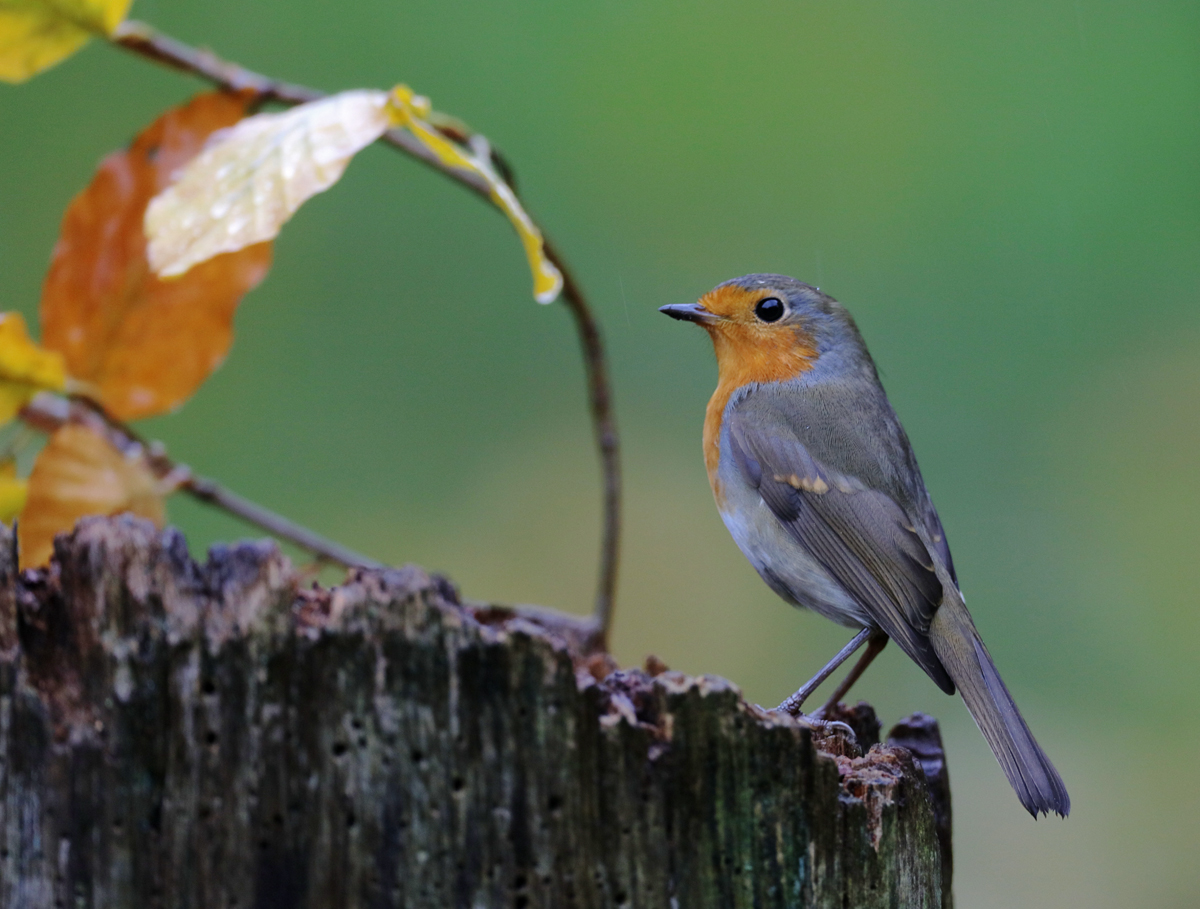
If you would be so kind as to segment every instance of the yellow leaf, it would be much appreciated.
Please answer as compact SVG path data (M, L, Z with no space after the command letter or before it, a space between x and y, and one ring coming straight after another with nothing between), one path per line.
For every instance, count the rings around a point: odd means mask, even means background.
M56 431L37 458L28 481L28 498L19 518L18 535L21 568L34 567L49 563L55 534L70 531L81 517L91 515L108 515L127 512L149 519L161 527L165 520L165 507L159 484L141 451L126 455L116 449L102 436L87 427L68 423Z
M27 493L27 482L23 479L19 479L16 475L16 464L15 459L10 458L0 461L0 521L10 524L21 511L25 504Z
M133 0L0 0L0 80L17 83L57 63L74 52L92 36L111 34L124 18Z
M235 251L276 236L283 225L305 200L335 184L354 154L380 137L392 124L388 93L362 90L345 92L283 112L257 115L215 135L209 146L187 165L176 182L150 202L144 220L150 266L161 277L178 276L219 253Z
M0 313L0 424L12 419L20 408L37 392L43 390L59 391L64 389L66 382L63 357L59 353L43 349L29 338L24 319L18 312Z
M520 203L512 189L496 172L487 154L468 150L446 138L427 121L431 111L429 99L414 94L406 85L399 85L392 91L391 100L398 124L405 127L446 165L477 174L487 183L492 200L507 216L520 237L533 275L535 300L544 304L555 301L562 289L563 281L561 273L546 257L542 235Z

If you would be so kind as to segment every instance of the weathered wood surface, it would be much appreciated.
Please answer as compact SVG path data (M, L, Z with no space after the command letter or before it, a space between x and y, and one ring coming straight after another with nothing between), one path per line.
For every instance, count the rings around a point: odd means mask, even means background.
M334 590L307 590L272 544L216 547L203 567L190 560L182 536L129 518L88 519L59 545L52 569L16 575L8 538L0 543L0 906L313 907L910 907L943 905L942 866L948 859L948 801L944 807L945 860L924 775L904 748L874 746L865 757L840 733L817 738L800 723L747 705L727 681L666 671L612 671L611 660L579 657L568 619L461 605L451 584L415 568L361 573ZM925 730L923 761L933 770L942 757ZM864 709L848 717L868 740Z

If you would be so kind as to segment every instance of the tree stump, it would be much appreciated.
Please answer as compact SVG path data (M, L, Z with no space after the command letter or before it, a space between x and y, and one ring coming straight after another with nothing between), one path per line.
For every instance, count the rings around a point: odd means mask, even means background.
M949 804L936 725L916 717L907 732L934 785L906 748L874 745L865 755L841 726L826 734L744 702L733 685L713 676L690 677L651 663L646 670L616 671L610 657L581 654L585 625L562 614L463 604L451 583L415 568L357 572L341 587L309 590L272 543L214 547L205 566L194 563L179 532L121 517L87 519L59 541L51 568L17 574L9 533L0 538L0 906L259 907L929 907L949 905ZM874 714L862 705L845 715L867 745Z

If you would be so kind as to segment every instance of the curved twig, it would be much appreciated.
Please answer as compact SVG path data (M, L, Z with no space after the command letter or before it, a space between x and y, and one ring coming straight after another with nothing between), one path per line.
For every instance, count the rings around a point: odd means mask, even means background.
M619 443L605 353L598 323L581 290L550 241L544 239L545 254L561 271L564 283L561 298L575 321L586 369L590 409L602 469L604 517L598 583L593 614L595 631L591 644L595 649L606 650L613 616L619 558L621 486ZM199 76L218 87L230 90L253 90L266 102L294 105L321 99L326 94L304 86L274 80L221 58L210 51L191 47L139 21L126 21L112 37L112 43L138 55L177 70ZM491 191L477 175L445 166L431 151L404 130L393 129L380 140L420 160L489 201ZM502 155L492 152L499 171L512 188L514 173ZM458 130L446 128L447 137L462 142Z
M546 254L563 276L562 299L575 319L585 362L593 424L604 480L604 520L602 534L599 579L593 615L595 627L594 649L607 651L615 600L621 527L621 480L618 436L612 405L606 358L599 328L573 276L554 247L545 239L544 246Z

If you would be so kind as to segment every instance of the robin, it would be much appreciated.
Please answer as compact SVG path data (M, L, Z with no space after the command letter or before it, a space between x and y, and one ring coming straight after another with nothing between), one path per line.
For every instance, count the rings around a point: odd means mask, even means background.
M705 463L718 508L736 543L766 583L783 599L859 631L847 646L780 708L796 715L810 693L865 643L868 648L829 702L836 703L891 638L947 693L959 692L1025 808L1032 814L1069 814L1069 796L1059 774L1035 740L1001 678L964 605L943 527L926 488L908 439L885 394L872 359L849 311L816 288L784 275L752 274L720 284L694 304L667 305L660 312L704 327L714 344L720 380L707 408L703 437Z

